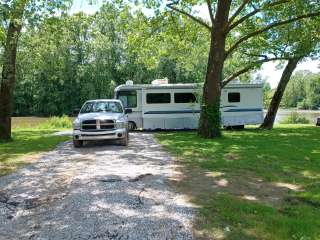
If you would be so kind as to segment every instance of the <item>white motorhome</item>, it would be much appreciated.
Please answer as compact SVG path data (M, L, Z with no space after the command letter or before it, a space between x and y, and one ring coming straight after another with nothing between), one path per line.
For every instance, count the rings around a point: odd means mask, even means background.
M200 115L199 92L201 94L202 86L198 84L168 84L162 81L155 81L151 84L139 84L135 85L132 81L128 81L125 85L121 85L115 88L115 98L121 100L125 108L128 109L129 129L142 129L146 130L167 129L197 129ZM224 127L234 127L241 128L249 124L261 124L263 121L263 84L236 84L232 83L227 85L222 89L221 104L221 119Z

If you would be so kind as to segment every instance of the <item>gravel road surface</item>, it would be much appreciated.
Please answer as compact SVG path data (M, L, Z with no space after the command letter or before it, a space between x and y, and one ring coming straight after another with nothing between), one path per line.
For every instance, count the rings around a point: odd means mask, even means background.
M155 141L152 134L146 133L131 133L129 147L116 146L106 143L91 144L80 149L74 149L71 142L67 142L60 145L55 150L43 155L39 161L10 175L0 178L0 239L64 239L193 239L191 224L195 209L186 201L184 196L176 192L168 186L167 181L173 174L173 159Z

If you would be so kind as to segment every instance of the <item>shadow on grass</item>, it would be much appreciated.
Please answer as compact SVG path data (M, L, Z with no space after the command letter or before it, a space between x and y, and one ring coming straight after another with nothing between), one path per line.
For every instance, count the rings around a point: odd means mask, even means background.
M167 149L178 157L180 175L173 185L190 197L191 201L200 206L200 213L195 225L195 229L200 239L261 239L262 235L264 239L313 239L320 235L319 209L320 199L319 191L320 187L320 129L312 126L299 126L287 125L278 127L271 131L250 129L242 131L225 131L222 138L211 140L201 138L194 132L160 133L156 136Z
M23 166L32 160L29 156L53 149L59 142L65 141L69 139L69 137L61 136L55 136L51 135L56 131L54 130L24 129L14 129L13 132L13 140L8 142L0 142L0 175L4 175L10 173L19 167Z

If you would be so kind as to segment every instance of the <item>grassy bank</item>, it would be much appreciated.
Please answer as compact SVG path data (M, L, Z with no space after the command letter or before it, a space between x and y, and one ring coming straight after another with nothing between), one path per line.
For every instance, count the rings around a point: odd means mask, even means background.
M199 206L199 215L195 223L195 231L199 239L297 239L301 240L310 239L320 239L320 128L308 125L278 125L273 131L249 130L241 131L225 132L222 138L215 140L200 139L194 132L163 133L156 135L160 142L171 152L178 157L181 175L174 181L174 185L189 196L192 202Z
M62 130L67 130L71 125L71 121L65 117L58 118L54 117L36 122L37 121L32 121L31 126L26 128L25 126L31 123L22 121L20 124L15 125L12 134L12 141L6 142L0 142L0 176L5 175L11 173L17 169L17 168L25 166L27 164L37 160L39 156L39 154L53 149L61 142L68 140L71 137L61 136L57 136L51 135L55 132Z

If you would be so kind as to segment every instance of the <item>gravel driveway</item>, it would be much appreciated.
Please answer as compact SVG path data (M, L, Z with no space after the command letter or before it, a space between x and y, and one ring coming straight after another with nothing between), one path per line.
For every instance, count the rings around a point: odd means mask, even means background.
M146 133L131 133L129 147L114 146L109 144L97 144L78 149L73 148L71 142L63 143L55 150L43 155L39 161L8 176L0 177L0 239L109 239L193 239L191 225L194 209L184 198L167 185L167 181L173 174L173 160L155 141L152 134Z

